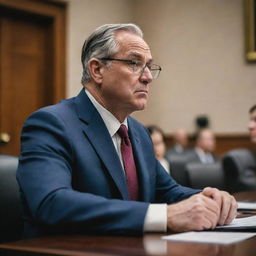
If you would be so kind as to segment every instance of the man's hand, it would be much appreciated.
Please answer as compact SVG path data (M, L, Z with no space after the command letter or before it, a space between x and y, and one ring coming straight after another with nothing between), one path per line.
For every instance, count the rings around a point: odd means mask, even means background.
M231 223L234 218L236 217L237 213L237 203L233 196L232 196L228 193L224 191L221 191L215 188L207 187L202 192L202 194L208 197L213 199L218 205L220 210L218 224L221 225L227 224Z
M208 192L207 190L207 197L203 192L199 194L194 195L191 197L185 200L175 204L168 205L167 212L167 217L168 217L167 221L168 229L172 231L177 232L196 230L212 229L215 228L219 221L220 214L221 210L220 208L219 197L213 193ZM215 200L213 198L213 194L217 197L219 201Z
M236 201L233 196L226 192L213 188L207 187L199 194L193 196L185 200L178 203L169 205L167 214L168 218L167 222L169 230L176 232L188 231L195 230L214 229L218 224L220 225L229 224L236 217L237 211L237 205Z

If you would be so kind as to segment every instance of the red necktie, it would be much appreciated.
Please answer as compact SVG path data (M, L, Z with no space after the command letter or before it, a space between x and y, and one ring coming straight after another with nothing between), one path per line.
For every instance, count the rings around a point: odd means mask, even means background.
M126 179L128 187L129 194L131 200L138 200L138 182L136 168L134 159L133 155L132 146L128 135L128 131L126 126L122 124L118 130L118 133L121 138L121 151L123 162L124 167L126 174Z

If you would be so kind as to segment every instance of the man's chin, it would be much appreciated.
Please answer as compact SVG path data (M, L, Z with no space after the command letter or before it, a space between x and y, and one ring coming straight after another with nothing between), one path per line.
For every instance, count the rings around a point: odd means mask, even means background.
M137 111L144 110L146 108L147 104L146 102L144 103L138 104L138 106Z

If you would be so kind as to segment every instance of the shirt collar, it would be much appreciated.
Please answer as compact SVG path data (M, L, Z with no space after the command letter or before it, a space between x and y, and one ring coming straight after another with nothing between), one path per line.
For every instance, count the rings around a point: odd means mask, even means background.
M115 135L119 128L121 124L117 118L110 112L99 103L86 88L85 91L85 92L91 101L94 106L97 110L102 118L111 136ZM126 125L126 126L128 130L128 126L127 117L122 124Z
M174 147L175 149L178 153L182 153L184 150L184 149L181 145L177 143L177 145L176 143Z
M198 154L203 155L207 154L201 149L202 148L196 147L195 150L196 150Z

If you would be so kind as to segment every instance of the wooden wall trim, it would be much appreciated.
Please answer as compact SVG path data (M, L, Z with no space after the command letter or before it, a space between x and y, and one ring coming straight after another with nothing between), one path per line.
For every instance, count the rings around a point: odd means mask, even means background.
M249 134L245 133L240 133L232 134L223 133L219 134L216 134L216 149L215 153L220 156L233 149L241 148L245 148L251 150L255 150L255 145L253 145L250 141L250 139ZM169 134L165 136L165 140L167 147L171 146L173 142L173 134ZM194 146L194 142L191 135L190 137L190 146Z

